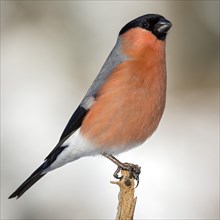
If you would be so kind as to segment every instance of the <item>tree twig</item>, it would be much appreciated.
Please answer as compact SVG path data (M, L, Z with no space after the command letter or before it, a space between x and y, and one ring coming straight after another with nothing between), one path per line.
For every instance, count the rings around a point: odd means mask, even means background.
M118 196L118 206L117 211L116 220L133 220L133 219L137 197L134 197L135 189L135 182L133 176L131 179L129 172L125 170L122 170L121 173L123 177L120 181L115 182L115 181L110 183L117 184L120 188L120 190Z

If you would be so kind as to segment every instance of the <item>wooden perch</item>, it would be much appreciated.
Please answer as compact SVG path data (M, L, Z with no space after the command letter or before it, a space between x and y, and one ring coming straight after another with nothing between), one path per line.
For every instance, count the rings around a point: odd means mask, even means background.
M134 197L135 187L135 182L133 176L132 178L128 177L130 176L129 172L125 170L121 170L121 174L123 177L120 181L114 182L116 181L112 181L111 183L116 184L120 187L120 191L118 195L118 206L117 211L116 220L133 220L134 212L137 199L137 197Z

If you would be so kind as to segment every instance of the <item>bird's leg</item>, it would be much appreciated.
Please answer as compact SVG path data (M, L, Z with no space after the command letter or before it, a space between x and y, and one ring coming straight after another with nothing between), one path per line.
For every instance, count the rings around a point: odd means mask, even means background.
M137 181L137 185L136 187L138 186L139 182L139 175L141 172L141 167L137 165L129 163L123 163L121 162L112 155L110 154L108 154L104 152L104 153L101 154L110 160L118 166L118 167L114 173L113 175L116 179L120 179L123 177L119 177L118 174L121 170L125 170L129 171L130 175L130 177L135 177L133 178Z

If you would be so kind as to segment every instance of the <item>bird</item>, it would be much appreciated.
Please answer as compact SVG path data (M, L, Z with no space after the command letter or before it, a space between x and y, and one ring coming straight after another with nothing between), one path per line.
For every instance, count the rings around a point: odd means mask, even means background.
M122 152L127 151L144 143L154 132L158 126L164 111L166 99L166 40L167 34L173 24L160 14L145 14L134 19L127 23L119 32L115 45L106 60L100 71L68 122L56 146L49 154L44 161L9 197L9 199L21 197L29 188L45 175L49 172L66 164L87 156L91 156L102 155L115 163L118 167L114 174L115 178L121 178L117 176L121 169L128 170L133 177L139 182L140 166L133 164L120 162L115 156Z

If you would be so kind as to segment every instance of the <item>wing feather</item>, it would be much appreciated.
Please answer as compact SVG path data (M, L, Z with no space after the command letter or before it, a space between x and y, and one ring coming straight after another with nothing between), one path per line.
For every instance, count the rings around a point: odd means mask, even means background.
M111 73L115 68L118 65L128 59L127 58L123 53L122 54L120 43L120 38L118 38L118 39L115 46L111 52L107 59L96 78L90 87L88 91L80 104L70 119L63 132L57 145L56 146L46 158L47 159L51 157L57 149L57 148L61 147L64 142L80 127L89 110L92 106L93 102L95 102L95 99L100 89L104 84Z

